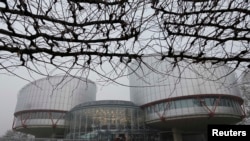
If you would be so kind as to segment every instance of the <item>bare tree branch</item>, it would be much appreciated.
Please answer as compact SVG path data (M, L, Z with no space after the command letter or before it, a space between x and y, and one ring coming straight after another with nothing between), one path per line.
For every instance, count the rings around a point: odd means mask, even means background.
M226 64L235 69L244 69L249 68L250 56L250 6L248 2L244 0L235 1L209 0L139 0L65 0L59 1L55 0L15 0L11 1L0 1L0 70L5 70L11 73L13 68L25 67L30 72L41 75L48 75L55 70L59 70L69 74L74 75L76 70L80 70L88 72L102 68L102 64L108 64L114 71L107 71L103 69L98 73L101 77L105 76L105 79L114 81L121 76L126 76L124 70L129 68L131 61L139 62L147 66L154 72L158 72L154 68L143 61L143 57L154 56L160 56L160 61L172 60L173 67L178 67L180 61L184 61L202 65L207 62L212 62L212 64ZM82 73L87 76L90 73Z

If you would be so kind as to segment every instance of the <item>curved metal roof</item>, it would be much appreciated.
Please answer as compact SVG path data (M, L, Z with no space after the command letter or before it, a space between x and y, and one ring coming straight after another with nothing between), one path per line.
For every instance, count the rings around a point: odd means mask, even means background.
M73 111L85 108L94 107L106 107L104 106L108 107L111 106L115 107L117 106L121 107L125 107L140 108L132 102L131 101L115 100L98 100L100 101L95 101L87 102L80 104L71 109L70 111Z
M77 80L81 81L94 84L95 85L96 85L95 82L87 78L78 76L62 75L56 75L54 76L50 76L42 78L39 79L31 82L22 87L22 89L20 91L23 89L25 89L25 88L30 86L31 85L37 85L37 83L40 83L42 81L48 81L52 80L56 78L61 78L63 80L67 79L65 78L72 79L79 79Z

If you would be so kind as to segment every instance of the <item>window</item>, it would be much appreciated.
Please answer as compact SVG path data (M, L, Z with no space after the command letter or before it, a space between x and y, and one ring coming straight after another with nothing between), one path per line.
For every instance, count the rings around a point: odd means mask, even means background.
M175 101L175 103L176 109L181 108L182 108L181 102L182 101L179 100Z

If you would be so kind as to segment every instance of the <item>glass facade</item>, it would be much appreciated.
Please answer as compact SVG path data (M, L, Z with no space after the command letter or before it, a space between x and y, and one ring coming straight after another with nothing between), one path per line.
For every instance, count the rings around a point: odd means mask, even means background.
M140 108L132 103L127 101L118 101L106 100L104 101L99 101L84 103L79 105L74 108L67 114L66 119L66 126L68 126L66 133L66 138L71 139L80 139L84 141L93 141L91 140L100 141L109 141L107 140L113 141L118 138L122 138L127 141L133 141L131 140L140 141L152 141L157 140L158 137L156 133L149 129L144 125L144 115Z
M155 104L144 106L144 110L146 115L146 120L153 120L149 118L151 117L152 119L152 114L158 115L156 114L159 113L163 113L165 114L161 116L167 117L176 116L182 116L196 114L202 114L207 115L211 112L214 112L218 114L229 114L237 116L239 116L243 115L243 111L241 107L242 103L242 101L238 101L237 99L233 99L228 97L224 97L220 98L217 96L218 97L213 97L197 98L179 99L161 102L159 102ZM179 115L178 112L182 112ZM160 118L156 116L155 118ZM192 110L195 109L196 107L196 110Z
M18 113L19 116L17 117L19 121L20 120L22 119L20 118L24 118L26 117L27 119L27 116L29 120L36 119L61 119L65 116L66 112L64 111L39 111L33 110L35 111L30 111L26 112Z

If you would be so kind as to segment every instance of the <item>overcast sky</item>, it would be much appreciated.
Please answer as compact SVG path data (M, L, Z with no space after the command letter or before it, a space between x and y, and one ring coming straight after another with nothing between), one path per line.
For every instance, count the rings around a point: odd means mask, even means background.
M13 114L14 114L17 98L18 91L25 85L29 82L13 76L9 76L2 74L0 74L0 124L0 136L5 135L6 131L11 129L14 117ZM97 100L110 99L125 100L129 100L129 88L121 86L119 86L112 84L114 85L110 85L103 87L99 85L98 86L97 96ZM119 80L127 85L128 81L127 78L123 78ZM89 78L90 79L94 81L98 81L97 80Z

